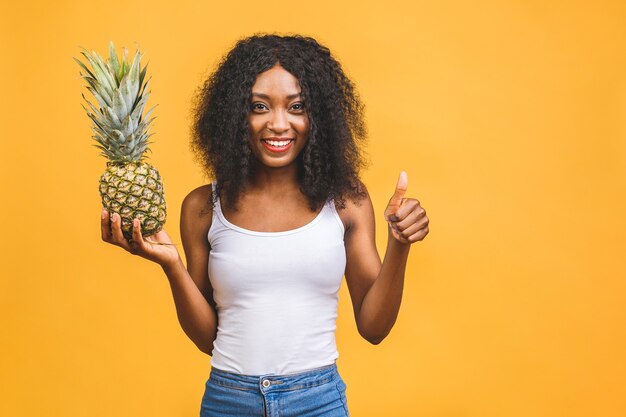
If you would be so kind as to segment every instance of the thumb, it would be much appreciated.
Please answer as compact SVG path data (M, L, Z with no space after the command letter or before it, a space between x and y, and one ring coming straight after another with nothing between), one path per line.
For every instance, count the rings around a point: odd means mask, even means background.
M399 207L405 194L408 187L408 177L406 172L402 171L399 176L395 191L390 201L390 205Z

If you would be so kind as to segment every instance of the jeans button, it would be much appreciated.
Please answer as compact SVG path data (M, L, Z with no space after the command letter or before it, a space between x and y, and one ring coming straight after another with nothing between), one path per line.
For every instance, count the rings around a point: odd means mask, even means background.
M270 386L271 384L269 380L266 379L262 381L262 386L266 388Z

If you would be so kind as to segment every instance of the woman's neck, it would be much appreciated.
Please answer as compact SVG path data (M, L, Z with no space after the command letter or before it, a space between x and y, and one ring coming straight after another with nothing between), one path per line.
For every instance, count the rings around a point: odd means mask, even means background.
M251 191L269 194L281 194L286 192L295 190L299 188L298 174L296 165L276 168L264 166L258 167L253 172L247 185Z

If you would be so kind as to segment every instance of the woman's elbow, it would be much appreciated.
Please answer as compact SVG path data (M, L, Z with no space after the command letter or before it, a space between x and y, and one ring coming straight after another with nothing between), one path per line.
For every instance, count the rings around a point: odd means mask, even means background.
M378 338L371 338L367 339L368 341L369 342L374 345L378 345L383 341L385 337L380 337Z
M200 351L210 356L212 356L213 348L213 343L207 344L206 343L202 344L198 343L200 344L196 344L196 345Z
M379 344L385 339L386 335L378 335L368 334L364 332L359 332L362 337L366 340L373 345L377 345Z

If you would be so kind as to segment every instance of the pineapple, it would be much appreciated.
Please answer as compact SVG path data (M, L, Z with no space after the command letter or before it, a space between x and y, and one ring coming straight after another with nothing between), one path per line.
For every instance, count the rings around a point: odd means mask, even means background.
M92 121L93 136L102 155L108 158L107 169L101 177L99 189L103 206L111 213L115 212L120 215L123 234L127 239L131 240L133 219L138 218L141 222L142 235L147 236L154 234L161 230L166 218L166 207L162 182L159 172L154 167L143 160L148 147L150 125L154 118L148 119L155 106L143 114L144 107L150 94L147 90L150 80L144 81L147 67L141 69L140 62L142 54L137 50L132 63L127 58L128 51L124 47L121 61L119 61L112 40L109 45L109 57L105 62L95 51L89 52L83 48L81 52L91 67L74 58L85 73L80 73L81 77L89 84L85 87L95 96L99 109L82 95L90 108L83 107Z

